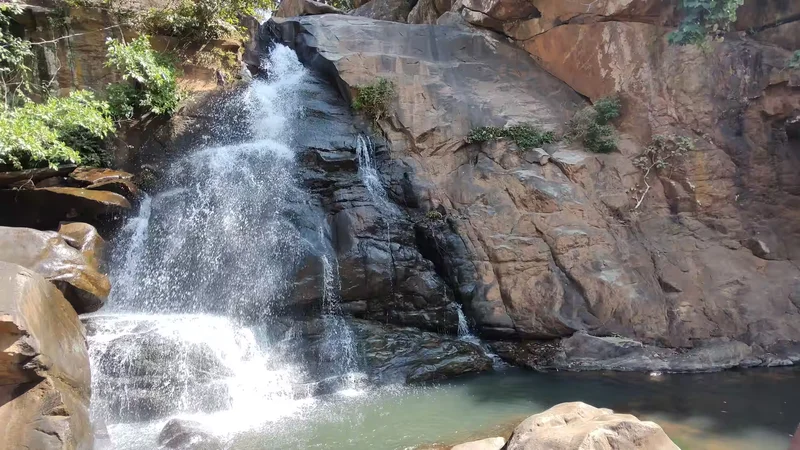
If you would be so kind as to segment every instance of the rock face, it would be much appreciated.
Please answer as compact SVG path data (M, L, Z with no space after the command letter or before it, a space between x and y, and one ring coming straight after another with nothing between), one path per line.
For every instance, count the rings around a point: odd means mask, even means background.
M324 130L324 133L305 133L296 137L296 144L303 149L301 181L319 204L315 205L325 214L330 241L337 259L342 307L357 318L377 320L404 326L413 326L433 331L456 332L457 320L452 293L437 274L433 263L422 255L418 247L414 223L420 220L390 202L387 198L382 180L377 178L370 188L365 182L363 168L359 170L359 159L366 155L382 170L390 167L388 148L382 141L371 143L367 134L353 125L354 119L346 102L321 81L309 75L307 96L315 100L305 105L309 129ZM311 310L321 303L325 271L319 255L309 255L306 267L300 271L294 297L299 309ZM306 228L311 237L319 234L319 222L298 225Z
M0 262L0 335L4 349L0 356L0 433L3 437L0 448L9 450L23 448L50 450L88 450L92 448L93 438L88 409L90 392L89 364L83 328L74 310L55 287L38 274L15 264Z
M91 225L80 223L64 224L60 229L65 235L56 232L42 231L26 228L0 227L0 261L21 265L40 274L57 286L79 314L96 311L103 305L110 292L111 286L107 277L99 271L102 254L103 241Z
M514 431L505 448L509 450L603 450L608 449L631 450L679 450L659 426L652 422L642 422L632 415L622 414L614 414L610 409L601 409L579 402L559 404L546 411L530 417L521 423Z
M511 2L462 2L436 21L453 25L414 25L332 15L295 19L271 24L273 31L296 50L307 63L330 76L349 100L354 89L382 76L394 82L397 91L388 118L379 124L389 143L379 166L390 200L412 217L441 210L442 220L415 221L416 248L434 267L484 338L533 340L566 338L578 332L597 337L620 335L646 347L653 360L632 367L662 367L672 356L662 348L693 348L721 356L705 363L674 363L689 370L737 365L788 363L798 360L800 273L792 262L798 233L793 194L799 184L795 117L800 106L795 72L781 69L789 54L787 50L732 36L706 54L689 47L666 47L663 24L673 23L675 13L658 2L593 2L590 11L576 10L567 3L540 1L531 8ZM473 127L528 122L555 131L585 103L573 90L594 99L620 91L625 109L619 153L598 156L569 143L544 146L553 164L541 165L534 154L519 153L507 143L466 144L464 138ZM656 133L694 136L697 149L654 185L641 209L634 210L641 174L631 162ZM498 23L502 32L512 24L518 37L512 46L488 32L465 27L466 9ZM563 343L566 356L574 351L570 342ZM539 30L529 21L548 22Z

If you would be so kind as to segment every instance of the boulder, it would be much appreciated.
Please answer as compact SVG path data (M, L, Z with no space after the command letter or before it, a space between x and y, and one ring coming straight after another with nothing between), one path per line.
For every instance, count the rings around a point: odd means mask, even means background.
M77 221L94 223L117 220L121 218L123 213L131 207L130 203L124 196L111 192L68 187L53 187L47 188L16 190L0 190L0 225L23 227L30 227L40 229L56 229L61 221Z
M6 188L22 181L28 181L37 184L43 180L49 179L66 175L75 169L76 165L62 165L55 169L51 168L44 168L5 172L0 172L0 188Z
M94 227L89 224L77 222L63 223L58 227L58 234L72 247L80 251L89 266L96 268L102 267L104 258L105 242Z
M383 20L399 22L406 22L408 16L413 5L407 0L371 0L351 12L351 15L367 17L379 20Z
M224 447L222 441L214 435L203 430L201 423L186 420L176 419L171 419L163 428L158 437L158 443L165 448L179 450L222 450Z
M343 14L343 12L333 6L313 0L285 0L280 2L278 9L273 15L273 17L280 18L296 17L309 15L328 14Z
M35 230L30 228L0 227L0 261L18 264L40 274L57 286L79 314L95 311L102 307L110 292L111 286L107 277L99 272L100 252L104 243L94 228L87 224L73 223L62 227L68 235L64 236L56 232Z
M78 167L69 174L69 178L75 181L84 187L95 184L118 180L132 180L134 176L130 173L114 169L87 167Z
M359 352L365 356L371 380L382 383L413 383L447 379L466 374L492 370L492 361L481 348L473 343L442 335L408 327L399 327L372 322L355 320L352 324L358 342Z
M501 437L493 437L475 441L459 444L451 448L451 450L499 450L503 449L506 443L505 439Z
M87 450L93 447L92 427L89 419L90 373L88 355L83 328L74 310L54 285L35 272L15 264L0 262L0 337L4 349L0 356L0 436L0 449L9 450L24 448L47 450Z
M608 409L602 409L580 402L558 404L544 412L530 417L516 427L505 448L509 450L604 450L608 449L625 450L680 450L657 424L647 421L643 422L631 415L614 413Z

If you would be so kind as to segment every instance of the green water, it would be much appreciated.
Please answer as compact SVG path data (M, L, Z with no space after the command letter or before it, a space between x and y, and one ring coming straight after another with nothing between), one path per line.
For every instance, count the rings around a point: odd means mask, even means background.
M559 403L578 400L658 422L683 449L737 449L786 450L791 435L800 420L800 369L772 369L724 372L698 375L660 375L613 373L537 373L515 370L467 378L439 385L373 389L354 396L335 395L313 403L299 415L234 437L229 443L233 449L411 449L453 444L489 436L507 435L522 419Z

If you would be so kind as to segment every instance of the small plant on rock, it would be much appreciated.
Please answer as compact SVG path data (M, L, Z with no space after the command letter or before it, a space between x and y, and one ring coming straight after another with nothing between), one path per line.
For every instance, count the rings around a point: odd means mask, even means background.
M609 97L598 100L593 106L587 107L576 113L568 125L568 132L565 137L571 141L581 142L588 150L598 153L609 153L617 150L617 133L611 121L621 115L621 103L617 97Z
M680 6L684 16L676 31L670 33L668 40L671 45L696 45L704 42L707 36L719 37L730 28L731 24L736 21L738 7L744 4L744 0L680 0Z
M467 143L491 142L503 139L507 139L515 143L520 150L532 149L556 141L556 135L551 131L545 131L535 126L528 124L521 124L505 128L493 127L480 127L471 130L466 139Z
M392 82L384 78L378 78L374 83L367 85L357 87L357 94L352 103L353 110L362 111L376 123L388 115L389 106L395 94L395 88Z
M787 63L787 67L791 69L800 69L800 50L798 50L794 52L792 56Z
M444 220L444 217L442 213L436 210L431 210L426 213L425 217L427 221L434 222L438 222Z
M658 135L653 138L652 143L646 147L644 152L632 162L635 166L644 172L643 180L646 187L638 200L634 210L639 208L643 202L645 197L651 188L649 181L649 177L652 172L659 172L672 166L675 160L685 157L686 154L695 149L695 143L693 139L684 136L668 135Z

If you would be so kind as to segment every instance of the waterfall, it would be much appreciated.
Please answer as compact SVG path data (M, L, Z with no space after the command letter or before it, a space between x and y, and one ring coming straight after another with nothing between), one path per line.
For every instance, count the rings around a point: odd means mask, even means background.
M395 205L389 201L386 191L381 183L378 171L375 162L375 150L374 145L370 137L364 134L360 134L357 138L356 149L358 164L358 173L369 194L371 199L381 213L386 225L386 235L387 251L392 257L391 240L391 224L392 216L397 210ZM389 281L390 287L389 292L393 294L394 278L394 265L393 258L390 258L390 265L388 273L391 275Z
M168 168L161 191L143 200L137 217L131 218L112 243L110 273L114 288L103 313L85 316L93 376L93 419L106 424L117 448L156 448L153 434L142 433L147 422L157 429L170 417L188 417L203 422L209 431L224 435L296 413L313 400L298 386L307 385L310 375L297 348L294 328L278 315L286 309L294 272L309 254L318 254L325 236L309 232L299 223L319 223L305 192L295 180L297 165L292 145L293 123L302 114L301 90L308 74L291 49L278 44L263 65L267 78L253 81L235 98L237 117L246 117L245 123L222 123L229 132L219 145L207 145L174 160ZM334 374L356 379L357 366L352 333L341 316L336 258L323 253L324 281L322 321L325 327L322 355L335 367Z
M458 321L458 325L457 332L458 337L464 340L469 340L474 337L470 331L466 316L461 305L456 303L456 309Z
M381 183L380 178L375 163L374 146L370 137L362 134L358 136L356 148L359 175L373 200L382 207L386 207L389 203L384 189Z
M481 348L485 355L492 359L494 369L496 370L508 367L508 365L496 354L491 351L490 347L477 336L471 332L466 315L463 311L462 305L454 302L452 304L457 314L457 335L460 340L474 344Z

